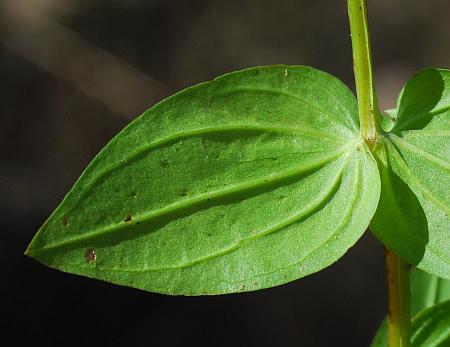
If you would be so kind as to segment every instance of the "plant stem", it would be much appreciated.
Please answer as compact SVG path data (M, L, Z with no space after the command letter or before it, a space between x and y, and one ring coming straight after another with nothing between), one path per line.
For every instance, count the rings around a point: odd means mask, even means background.
M408 265L398 256L394 253L386 249L385 250L386 267L388 290L388 347L410 347L410 299L409 276Z
M380 113L376 93L375 85L373 77L370 40L368 28L367 5L366 0L348 0L348 11L350 26L353 55L353 63L357 96L360 121L360 126L363 138L371 149L379 140L381 132L380 119Z
M368 27L367 6L366 0L347 0L353 55L353 63L361 131L363 139L372 150L380 139L381 135L380 114L373 75L370 40ZM386 249L386 263L389 299L388 300L388 335L389 347L410 347L410 331L409 278L407 264L395 254Z

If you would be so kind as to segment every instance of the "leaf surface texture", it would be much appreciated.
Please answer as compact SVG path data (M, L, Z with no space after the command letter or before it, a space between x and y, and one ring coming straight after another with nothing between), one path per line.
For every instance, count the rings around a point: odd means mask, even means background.
M390 112L396 119L392 129L384 134L384 142L373 152L378 161L382 183L380 202L370 228L386 246L409 262L426 271L445 278L450 278L450 71L441 69L431 69L419 72L407 82L400 95L396 112Z
M380 191L380 183L376 163L359 134L356 100L350 91L336 78L314 69L300 66L273 66L245 70L225 75L212 81L189 88L155 105L118 134L95 158L60 205L40 230L26 252L45 264L60 270L160 293L192 295L232 293L276 286L318 271L338 260L362 235L376 209Z

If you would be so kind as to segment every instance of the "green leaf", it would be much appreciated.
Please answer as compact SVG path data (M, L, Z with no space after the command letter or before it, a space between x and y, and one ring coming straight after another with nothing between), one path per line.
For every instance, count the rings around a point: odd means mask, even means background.
M411 331L412 329L411 344L412 347L446 347L450 345L450 301L445 301L429 308L425 309L412 320ZM387 336L387 322L384 320L374 340L371 345L371 347L388 347Z
M381 123L383 130L388 132L388 131L392 130L393 126L394 126L397 115L396 114L396 109L389 109L382 112L381 117Z
M412 338L411 336L412 347L445 347L450 345L450 300L436 305L423 311L413 319L411 328L412 330Z
M388 347L388 339L387 328L388 330L387 323L387 319L385 318L382 322L376 333L374 338L370 346L371 347Z
M422 311L443 302L450 300L450 280L444 279L438 277L415 268L410 272L411 292L411 315L414 317ZM387 337L387 320L384 319L377 332L371 345L371 347L387 347L388 342ZM415 331L413 326L413 332Z
M383 135L384 142L373 151L378 162L382 183L382 188L379 206L371 224L371 231L390 249L410 263L426 271L445 278L450 278L450 71L440 69L419 71L403 88L398 101L395 123L391 131Z
M351 92L336 78L312 68L299 66L273 66L243 70L185 90L157 104L129 125L98 154L60 205L42 227L29 246L26 253L47 265L65 271L156 292L191 295L229 293L276 286L318 271L338 260L359 238L367 227L377 205L380 187L376 163L359 135L356 100Z
M411 314L414 316L423 310L445 301L450 300L450 280L441 278L418 269L413 269L410 276L411 286Z

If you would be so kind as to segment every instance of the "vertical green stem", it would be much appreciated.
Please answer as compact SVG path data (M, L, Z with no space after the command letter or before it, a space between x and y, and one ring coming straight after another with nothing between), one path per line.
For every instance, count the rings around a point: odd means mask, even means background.
M394 253L386 249L385 253L388 291L388 347L410 347L410 301L409 274L407 264L399 257Z
M368 27L367 6L366 0L347 0L348 6L353 55L353 63L360 121L360 126L363 138L371 150L379 140L381 132L380 115L373 74L370 40ZM389 298L388 303L388 335L389 347L410 347L410 321L409 292L409 280L407 264L395 254L386 250L386 262Z
M367 7L366 0L348 0L348 13L349 17L353 55L353 63L358 103L361 130L363 138L371 149L376 144L379 139L381 131L380 120L380 115L373 76L370 40L368 28Z

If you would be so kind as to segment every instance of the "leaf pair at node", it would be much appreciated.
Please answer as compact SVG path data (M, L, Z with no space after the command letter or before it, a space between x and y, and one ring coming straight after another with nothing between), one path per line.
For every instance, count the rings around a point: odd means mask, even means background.
M249 69L229 74L182 91L152 107L118 134L93 160L60 205L42 227L27 249L27 254L47 265L60 270L160 293L192 295L233 293L276 286L319 271L337 261L361 236L369 226L383 243L410 263L439 276L450 279L450 72L446 70L425 70L413 77L402 90L396 110L388 112L382 139L371 152L361 137L356 99L344 84L329 74L305 66L269 66Z

